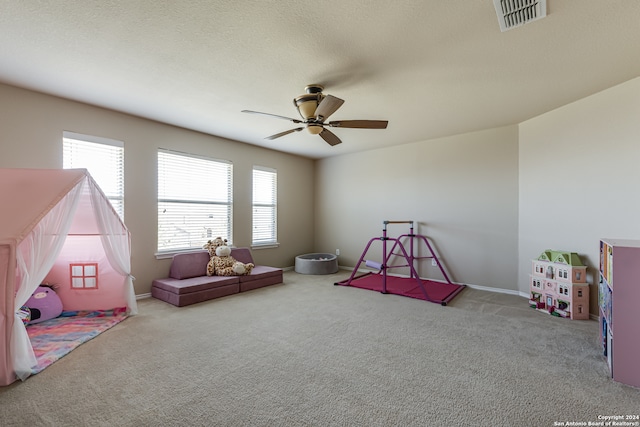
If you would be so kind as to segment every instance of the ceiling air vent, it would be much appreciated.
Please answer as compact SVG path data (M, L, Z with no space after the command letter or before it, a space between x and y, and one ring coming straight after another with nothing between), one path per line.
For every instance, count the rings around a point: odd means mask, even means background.
M493 0L497 14L501 30L503 32L508 30L542 18L546 16L546 0Z

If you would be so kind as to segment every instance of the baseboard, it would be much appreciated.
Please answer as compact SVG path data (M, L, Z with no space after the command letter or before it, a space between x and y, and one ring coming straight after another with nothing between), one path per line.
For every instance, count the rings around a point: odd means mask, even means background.
M528 298L528 294L524 294L521 292L516 290L512 290L500 288L490 287L480 285L466 284L469 287L473 289L481 290L485 291L505 294L518 296L526 298Z
M137 294L136 296L136 300L140 300L142 299L149 298L151 297L151 293L144 293L142 294Z

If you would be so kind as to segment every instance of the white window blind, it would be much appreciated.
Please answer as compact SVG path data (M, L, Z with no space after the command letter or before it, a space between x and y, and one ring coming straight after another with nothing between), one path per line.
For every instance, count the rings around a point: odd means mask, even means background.
M253 171L253 222L252 245L268 245L277 243L277 170L258 166L254 166Z
M189 154L165 150L158 150L158 252L194 249L201 249L206 242L219 236L232 242L232 164L226 161L209 159Z
M124 219L124 142L93 136L64 131L63 136L63 169L69 169L82 168L87 169L100 188L105 194L120 217Z

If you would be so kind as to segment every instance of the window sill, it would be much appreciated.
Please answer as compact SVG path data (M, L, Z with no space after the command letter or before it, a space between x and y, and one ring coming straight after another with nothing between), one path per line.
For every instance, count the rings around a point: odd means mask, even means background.
M171 259L174 255L178 254L189 253L195 253L200 252L205 250L195 248L193 249L177 250L173 251L161 252L156 252L154 255L156 260L167 259ZM277 243L258 244L250 246L252 250L269 249L278 248L280 243L276 242ZM236 245L231 245L230 244L231 248L236 248Z
M268 249L277 248L279 247L279 243L277 242L273 243L257 244L252 244L251 247L252 250Z
M189 249L187 250L181 250L162 252L156 252L154 255L157 260L164 259L169 259L173 258L173 256L177 254L188 253L195 253L203 251L205 249Z

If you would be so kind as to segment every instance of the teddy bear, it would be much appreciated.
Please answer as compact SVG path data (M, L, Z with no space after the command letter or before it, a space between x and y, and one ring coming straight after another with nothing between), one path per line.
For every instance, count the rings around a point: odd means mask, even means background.
M220 276L249 275L255 265L251 263L241 263L231 256L231 249L227 244L227 239L222 239L221 237L217 237L216 239L208 241L203 247L208 250L211 258L207 266L207 276L211 276L215 275Z

